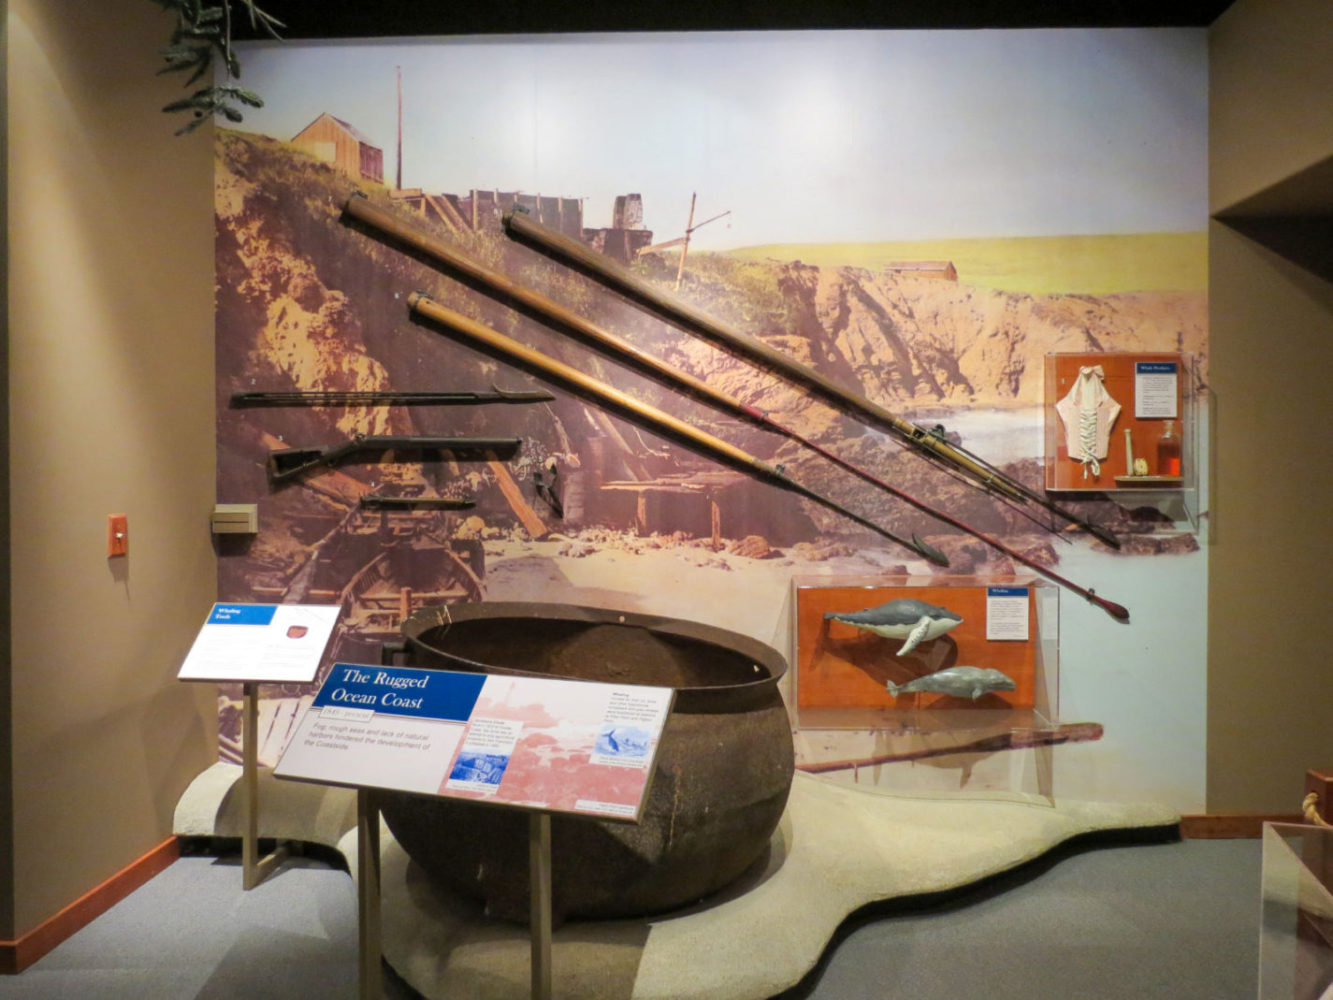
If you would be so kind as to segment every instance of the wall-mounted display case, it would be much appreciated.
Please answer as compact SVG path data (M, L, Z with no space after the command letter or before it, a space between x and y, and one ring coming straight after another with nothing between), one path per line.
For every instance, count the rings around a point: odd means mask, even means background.
M1126 509L1153 508L1170 520L1172 531L1192 531L1198 528L1198 429L1193 355L1185 353L1149 352L1048 353L1045 362L1044 383L1045 489L1062 493L1100 492Z
M1015 581L968 577L941 579L907 577L847 578L799 577L794 580L793 617L794 711L799 729L882 729L925 733L958 730L971 736L1054 726L1058 709L1058 588L1033 580Z

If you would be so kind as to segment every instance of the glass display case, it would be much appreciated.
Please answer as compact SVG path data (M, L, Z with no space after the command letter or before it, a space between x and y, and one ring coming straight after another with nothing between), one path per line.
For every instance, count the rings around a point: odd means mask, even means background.
M1333 875L1333 828L1311 825L1268 823L1264 824L1262 855L1259 1000L1324 1000L1333 996Z
M1170 519L1175 530L1197 529L1198 493L1198 428L1193 357L1189 354L1156 352L1048 353L1044 373L1044 484L1047 491L1062 493L1100 492L1127 509L1152 507Z
M1041 581L974 578L915 578L909 576L847 579L799 578L794 579L793 692L797 726L804 729L885 729L900 732L936 733L953 730L978 738L1023 729L1054 726L1058 707L1058 589Z

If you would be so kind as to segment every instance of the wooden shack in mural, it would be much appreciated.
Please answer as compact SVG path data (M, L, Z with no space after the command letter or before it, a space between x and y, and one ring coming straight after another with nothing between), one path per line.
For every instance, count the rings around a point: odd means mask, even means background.
M924 260L920 261L894 261L885 265L884 270L889 273L913 275L938 280L958 282L958 274L955 266L951 261L943 260Z
M330 164L334 169L355 181L367 180L377 183L383 183L383 151L350 124L327 113L323 113L292 138L291 143L321 161Z

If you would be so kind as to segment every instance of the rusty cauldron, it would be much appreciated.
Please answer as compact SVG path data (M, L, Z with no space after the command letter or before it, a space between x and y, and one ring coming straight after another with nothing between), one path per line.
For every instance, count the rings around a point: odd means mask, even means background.
M795 765L789 720L777 684L787 668L783 657L769 646L739 634L688 621L562 604L483 602L422 610L403 622L410 666L570 678L675 688L675 703L663 729L654 773L639 825L561 814L551 816L553 915L558 922L567 918L614 918L657 913L688 905L729 884L763 856L786 804ZM434 881L485 903L489 916L526 922L529 904L528 813L518 810L447 799L382 792L381 812L397 841Z

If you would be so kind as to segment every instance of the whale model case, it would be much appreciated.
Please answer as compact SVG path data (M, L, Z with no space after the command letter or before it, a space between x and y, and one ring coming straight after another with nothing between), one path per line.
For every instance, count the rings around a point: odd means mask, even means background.
M792 704L798 729L847 729L934 732L956 729L975 734L1054 726L1058 709L1058 589L1042 581L967 577L945 579L904 577L861 578L798 577L793 581Z

